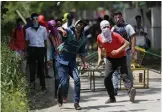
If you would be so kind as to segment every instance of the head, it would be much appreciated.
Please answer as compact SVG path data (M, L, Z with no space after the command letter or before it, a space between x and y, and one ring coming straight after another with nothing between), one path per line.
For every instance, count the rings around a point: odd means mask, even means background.
M16 24L18 27L23 25L23 22L21 18L17 18L19 19L16 19Z
M69 27L72 23L72 21L73 17L71 13L65 13L63 16L63 22L67 22L68 24Z
M87 23L83 20L79 20L75 22L75 26L76 32L83 32L85 26L89 24Z
M100 27L101 31L103 32L110 31L110 25L109 21L105 20L103 20L102 22L101 20Z
M32 21L33 27L37 27L36 28L39 26L38 19L38 14L36 13L32 13L31 15L31 19Z
M62 26L62 19L56 19L56 24L58 27Z
M100 23L102 20L102 18L100 17L97 18L97 23Z
M138 15L135 17L137 25L140 26L141 24L141 17L142 16Z
M108 15L104 15L104 20L110 21L109 20L109 16Z
M52 20L48 21L48 27L54 37L56 37L58 33L57 26L56 28L57 25L55 20Z
M48 27L51 28L56 27L56 21L55 20L51 20L49 21L48 22Z
M45 17L43 15L39 15L38 18L38 23L43 26L45 25Z
M112 38L111 34L110 25L109 21L105 20L103 20L102 22L101 20L100 26L102 33L101 31L102 38L103 36L106 40L105 41L111 42Z
M124 22L124 20L121 12L119 11L117 12L115 12L114 15L114 20L117 26L118 25L125 23Z

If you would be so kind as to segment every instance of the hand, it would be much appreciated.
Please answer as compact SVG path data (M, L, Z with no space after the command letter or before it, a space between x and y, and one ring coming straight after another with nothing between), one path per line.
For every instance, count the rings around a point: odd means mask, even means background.
M67 37L67 32L63 30L62 32L64 37Z
M120 52L118 50L114 50L110 53L114 56L116 55Z
M47 66L50 66L54 63L52 61L47 61Z
M88 64L86 63L84 64L83 65L83 69L87 69L88 68Z
M101 57L99 60L98 58L98 68L101 64L101 59L102 61Z

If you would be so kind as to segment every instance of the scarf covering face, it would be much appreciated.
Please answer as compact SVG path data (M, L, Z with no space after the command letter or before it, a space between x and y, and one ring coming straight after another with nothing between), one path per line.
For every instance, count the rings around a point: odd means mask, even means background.
M54 20L50 20L48 23L48 27L54 37L56 37L58 35L58 31L56 25L56 21Z
M112 42L112 37L110 28L110 24L107 20L103 20L102 22L101 20L100 26L102 33L101 31L102 42L105 43L107 42L110 43Z

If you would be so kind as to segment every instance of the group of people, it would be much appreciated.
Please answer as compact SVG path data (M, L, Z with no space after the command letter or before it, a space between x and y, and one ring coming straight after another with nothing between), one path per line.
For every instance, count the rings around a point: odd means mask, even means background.
M83 68L87 70L88 66L85 59L86 53L86 45L88 39L85 34L85 28L88 24L88 22L84 20L78 20L73 23L73 15L69 13L65 13L62 19L53 20L45 21L45 17L36 13L32 13L30 21L22 28L22 21L20 18L16 20L17 26L12 32L10 44L10 48L15 51L19 55L27 56L27 60L29 65L30 73L30 87L35 88L35 74L37 73L40 79L40 85L42 91L46 91L45 74L49 75L48 74L47 66L53 65L53 68L55 80L55 89L54 98L56 99L60 107L63 103L67 101L68 90L69 86L69 77L71 76L74 80L74 106L76 110L80 110L81 108L79 104L80 98L80 79L76 59L79 54L83 64ZM115 95L117 95L118 89L118 80L119 74L123 81L125 86L128 90L128 94L131 102L134 102L136 90L133 86L133 75L131 69L131 60L135 53L136 37L135 31L131 25L126 23L124 20L121 12L116 12L114 15L114 20L116 25L112 27L107 17L103 18L100 23L100 31L97 36L98 52L98 66L100 66L102 59L101 54L105 51L105 73L104 84L110 98L104 103L111 103L116 102Z

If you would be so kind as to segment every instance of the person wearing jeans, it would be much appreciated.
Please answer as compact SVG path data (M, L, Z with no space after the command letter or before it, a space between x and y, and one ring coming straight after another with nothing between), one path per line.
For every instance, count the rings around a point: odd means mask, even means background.
M75 27L67 29L64 30L68 33L67 34L66 36L62 36L62 43L57 47L57 51L58 53L55 58L56 60L56 65L57 71L59 78L59 84L57 94L58 95L57 98L59 106L62 106L63 102L63 98L67 89L68 85L69 78L69 74L73 73L72 74L74 81L74 106L76 110L80 110L81 108L79 104L80 98L80 79L78 70L77 66L76 59L77 54L79 54L83 63L83 68L87 68L88 66L85 61L85 57L86 53L85 47L87 39L83 34L83 30L87 23L82 20L78 20L75 24Z
M120 71L120 76L124 83L125 88L128 90L128 94L131 102L134 102L135 97L136 93L136 89L134 87L133 89L133 84L128 78L128 72L126 60L126 52L125 50L127 46L128 48L129 42L120 35L114 32L111 32L110 29L110 24L107 20L103 20L102 22L101 20L100 26L102 33L97 36L98 50L98 67L100 64L102 59L101 58L101 53L103 48L105 52L106 63L105 66L105 73L104 84L108 93L108 94L110 98L104 103L111 103L116 102L114 91L114 88L112 82L112 76L115 71L119 69Z
M133 84L133 74L131 69L132 57L133 57L135 53L135 49L136 39L135 32L133 28L130 24L127 24L124 20L121 12L120 11L116 11L118 12L115 12L114 16L114 20L116 23L116 25L112 27L111 31L115 32L119 34L124 38L132 44L125 49L126 51L127 66L128 68L128 77L132 82ZM116 71L115 73L114 71L113 78L113 82L115 95L117 95L118 89L117 84L118 86L118 80L117 82L118 78L118 71Z

